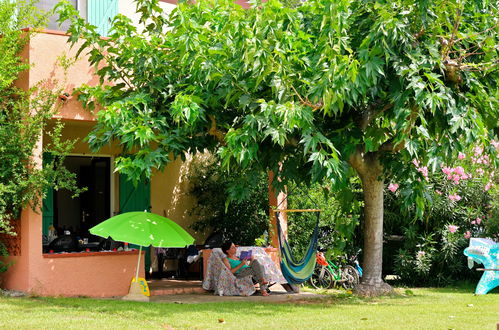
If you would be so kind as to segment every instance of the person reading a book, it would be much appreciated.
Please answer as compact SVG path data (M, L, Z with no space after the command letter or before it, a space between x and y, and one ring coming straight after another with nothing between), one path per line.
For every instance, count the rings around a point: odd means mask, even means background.
M260 284L260 291L263 296L268 296L267 288L268 282L264 278L264 266L250 253L243 254L239 257L236 256L236 247L230 240L222 244L222 250L226 255L227 257L223 259L225 266L238 278L249 276L253 276L251 277Z

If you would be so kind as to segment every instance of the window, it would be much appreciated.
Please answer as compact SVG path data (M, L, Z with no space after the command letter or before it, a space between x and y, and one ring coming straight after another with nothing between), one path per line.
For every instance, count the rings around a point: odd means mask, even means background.
M49 17L48 24L46 28L50 30L54 30L65 31L69 28L69 22L64 22L60 27L57 21L58 15L54 14ZM40 9L47 12L51 11L60 0L41 0L35 5ZM77 9L79 10L81 16L85 18L87 17L86 13L87 1L85 0L70 0L69 2Z
M118 14L118 0L70 0L70 2L79 12L80 16L86 19L90 23L96 26L99 34L103 36L107 36L111 25L112 19ZM47 29L51 30L66 31L69 27L69 22L64 22L60 27L57 21L58 15L54 14L49 19ZM40 0L36 6L45 11L51 11L60 0Z

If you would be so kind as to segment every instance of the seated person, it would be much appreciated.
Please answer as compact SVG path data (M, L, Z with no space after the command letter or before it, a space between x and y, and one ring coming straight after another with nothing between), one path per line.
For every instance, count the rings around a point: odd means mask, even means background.
M250 276L256 281L260 284L260 291L263 296L268 296L267 287L268 282L264 280L264 268L252 255L251 260L240 260L236 255L236 246L230 241L226 241L222 246L222 250L228 257L223 259L223 261L226 267L238 278Z

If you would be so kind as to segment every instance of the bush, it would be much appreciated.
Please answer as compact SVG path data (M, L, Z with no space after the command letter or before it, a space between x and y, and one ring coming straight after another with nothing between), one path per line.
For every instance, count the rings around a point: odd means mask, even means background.
M193 160L188 178L191 185L190 193L197 199L197 206L190 212L201 219L190 226L197 231L221 233L225 239L229 239L239 245L254 245L256 239L262 237L269 227L268 205L268 193L267 178L265 174L244 176L248 181L240 191L236 191L233 184L234 180L239 180L243 175L234 173L230 174L223 171L216 156L210 155L204 155ZM259 244L266 245L267 241Z
M191 213L201 219L190 226L195 230L222 233L225 239L229 239L239 245L256 245L265 246L269 244L269 223L268 178L266 173L257 174L253 173L227 173L222 170L218 158L212 155L204 155L193 160L188 178L191 184L190 192L197 200L197 205ZM360 204L350 190L345 190L341 199L330 195L328 186L315 185L309 188L297 188L293 184L289 187L288 208L318 208L322 209L319 223L321 236L319 240L320 248L328 251L328 255L340 255L347 251L352 251L356 245L353 240L355 231L359 222ZM289 213L288 218L288 235L290 244L297 255L303 255L307 248L313 231L316 219L315 213Z
M11 263L5 262L5 257L7 257L9 255L6 247L0 239L0 274L4 272L9 268L10 264Z
M476 271L468 269L466 258L463 254L463 250L468 246L468 240L463 237L461 233L451 233L447 227L437 232L415 236L418 229L414 226L409 228L405 228L405 238L404 248L400 249L396 255L394 262L394 270L404 284L414 286L444 286L460 280L476 280L480 275Z
M395 255L393 262L393 268L404 284L441 286L460 280L477 279L481 274L467 268L467 259L462 252L469 244L469 237L485 237L496 239L499 235L499 195L497 187L494 183L498 180L494 162L496 151L499 145L493 141L489 148L475 147L467 152L468 156L461 152L453 167L444 165L439 173L429 176L426 171L415 162L422 179L427 185L426 198L429 206L421 219L416 218L416 206L409 208L404 207L402 195L404 190L386 194L386 224L385 229L387 235L404 235L403 246ZM490 154L484 153L487 148Z
M310 187L296 188L296 185L290 185L288 199L288 209L321 209L319 225L319 242L318 247L320 250L327 251L327 258L334 258L342 255L347 252L351 253L358 248L360 242L357 238L355 234L359 224L361 203L356 200L351 192L356 190L351 187L349 191L333 195L329 192L329 186L316 184ZM316 221L315 213L288 213L288 240L296 256L303 256L308 247L310 240Z
M30 65L20 54L36 30L43 27L48 14L39 11L35 5L36 1L0 1L0 133L0 233L15 235L11 223L11 219L17 219L22 209L28 207L39 210L41 198L48 187L67 188L77 194L81 190L77 190L75 175L69 172L63 165L64 158L72 149L74 141L69 140L61 141L63 125L61 121L56 122L53 129L46 129L60 105L58 98L62 91L61 84L53 78L39 82L27 90L19 89L15 83L21 73L29 69ZM42 150L55 156L51 161L44 163L44 168L39 168L37 161L33 156L33 152L44 133L51 137L52 143ZM58 64L66 70L72 61L62 56Z

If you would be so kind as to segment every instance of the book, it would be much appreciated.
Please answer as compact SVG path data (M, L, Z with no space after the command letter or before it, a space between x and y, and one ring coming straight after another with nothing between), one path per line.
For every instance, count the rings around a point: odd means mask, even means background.
M252 251L250 250L246 251L242 251L239 258L241 260L250 260L252 256Z

